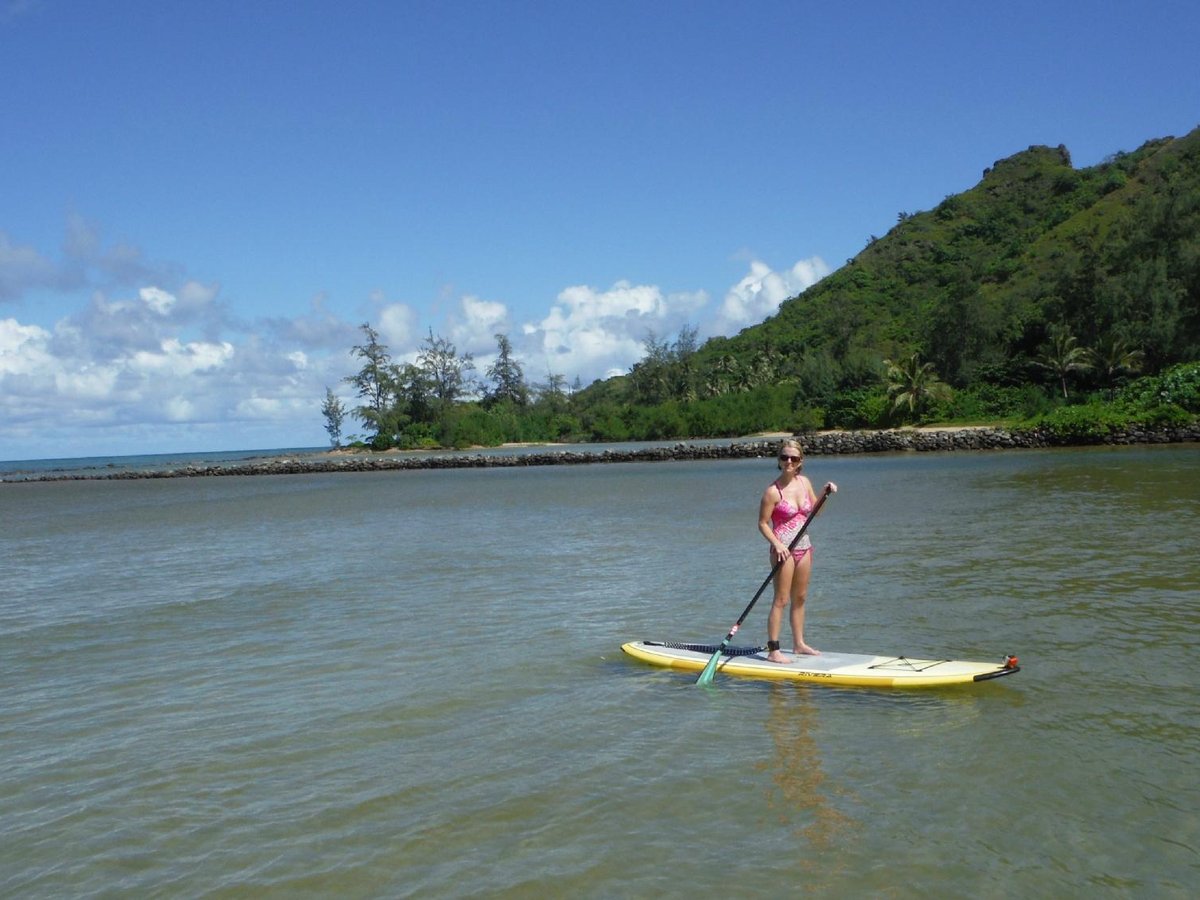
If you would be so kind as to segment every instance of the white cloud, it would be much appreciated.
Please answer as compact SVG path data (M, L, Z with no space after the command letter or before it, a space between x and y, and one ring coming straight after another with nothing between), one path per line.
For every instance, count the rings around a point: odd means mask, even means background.
M188 398L178 395L168 399L165 405L165 416L168 421L181 423L190 421L195 414L195 408L193 404Z
M818 256L796 262L788 271L776 272L759 260L751 261L750 270L726 295L717 318L709 330L705 330L705 335L728 335L762 321L775 313L784 301L799 294L828 274L831 270Z
M85 364L75 371L60 370L54 373L55 390L60 397L89 402L102 401L111 396L116 384L119 371L116 367Z
M277 341L278 329L271 323L235 327L215 309L216 289L190 281L174 293L152 286L137 290L133 296L110 298L97 294L75 315L62 319L49 329L10 318L0 320L0 457L92 455L118 445L124 449L107 452L145 452L173 447L210 448L322 445L319 404L327 385L337 389L348 369L346 358L349 342L315 356L295 341ZM214 338L188 334L197 324L218 333ZM161 429L146 437L140 431L156 423ZM338 323L348 338L354 331L347 323ZM150 447L129 443L149 439Z
M240 401L237 405L237 412L239 416L251 419L270 418L276 417L285 406L278 398L255 396Z
M543 367L570 380L577 376L586 384L597 378L627 371L643 354L643 343L651 331L661 338L674 333L691 321L706 305L709 296L703 292L664 294L659 287L619 281L605 292L585 285L568 287L558 295L558 301L540 322L523 324L522 348L529 366L540 372Z
M483 300L475 296L466 295L461 298L460 304L461 314L453 317L451 321L450 339L459 347L460 352L480 352L495 347L495 334L508 331L507 323L508 311L504 303Z
M152 311L162 315L168 314L177 301L174 296L156 287L150 287L139 290L139 296L143 303Z
M357 368L349 351L362 340L358 319L350 321L329 310L320 294L300 313L250 322L232 318L221 300L219 284L150 274L129 289L113 288L116 273L148 272L134 247L105 248L96 229L72 219L61 265L0 233L0 299L18 300L33 289L90 291L74 312L49 325L0 318L0 457L86 455L102 453L320 445L325 442L319 409L328 386L352 407L356 403L342 380ZM812 257L778 273L756 259L714 312L706 291L666 292L656 285L618 281L606 289L585 285L565 286L543 314L517 323L507 303L463 294L442 321L425 321L412 306L371 295L372 323L396 360L413 360L429 329L452 340L460 353L473 353L480 375L495 355L495 333L507 334L530 382L543 381L549 372L585 382L628 371L643 355L647 335L669 340L685 326L696 326L702 336L727 333L761 321L829 272L822 260Z
M129 355L134 348L150 353L160 353L163 341L202 333L208 336L233 327L216 301L218 288L187 282L176 295L156 286L141 287L135 297L111 298L102 292L94 292L84 310L57 323L55 330L55 353L60 356L77 355L105 359Z
M213 369L222 366L233 358L234 346L225 340L219 343L197 342L181 343L178 339L170 338L162 342L157 352L137 351L127 358L116 361L134 374L156 377L184 378L189 375Z
M45 369L51 358L46 346L50 338L50 333L35 325L23 325L14 318L0 320L0 376L36 373Z
M404 304L395 303L383 306L379 311L378 324L374 326L379 333L382 342L402 352L413 350L420 339L418 321L418 316L412 308Z
M644 354L644 340L652 332L660 339L669 339L685 326L694 325L704 337L732 333L773 315L783 301L800 293L830 272L827 265L817 257L799 262L779 273L757 259L751 262L749 272L729 290L715 320L700 321L710 298L703 291L666 294L656 285L635 285L621 280L606 291L583 285L564 288L543 320L522 325L519 347L529 376L544 369L573 379L577 374L585 384L597 378L626 373Z
M507 334L512 339L507 306L501 302L484 300L474 295L463 295L459 301L459 311L448 316L446 335L460 355L471 354L475 369L475 377L481 381L486 381L486 369L495 362L497 354L496 334ZM515 351L514 355L521 363L521 354Z

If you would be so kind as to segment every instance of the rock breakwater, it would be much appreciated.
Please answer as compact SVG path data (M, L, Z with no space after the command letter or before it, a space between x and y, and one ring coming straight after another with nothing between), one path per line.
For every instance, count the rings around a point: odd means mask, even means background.
M767 457L778 451L779 438L757 438L724 442L681 442L670 445L624 449L587 450L587 445L574 445L569 449L547 449L519 453L467 452L439 455L389 455L368 453L322 454L268 457L235 463L194 464L162 469L46 473L11 480L17 481L121 480L194 477L279 475L431 469L496 468L638 462L657 462ZM799 436L808 455L862 454L867 453L1009 450L1063 446L1200 442L1200 424L1154 430L1134 428L1094 438L1066 438L1039 430L1009 430L997 428L823 432Z

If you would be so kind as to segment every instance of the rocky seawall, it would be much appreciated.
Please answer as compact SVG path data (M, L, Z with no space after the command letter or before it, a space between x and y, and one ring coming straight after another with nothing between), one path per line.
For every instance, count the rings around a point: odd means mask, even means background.
M269 457L231 464L200 464L153 470L49 474L18 479L24 481L118 480L193 477L275 475L429 469L494 468L634 462L655 462L769 457L777 451L780 438L762 438L725 443L681 442L671 445L623 450L588 450L586 445L517 454L466 452L445 455L323 454ZM1143 444L1200 442L1200 423L1188 426L1151 430L1133 429L1092 439L1066 439L1038 430L1011 431L999 428L825 432L799 436L807 454L820 455L909 452L1014 450L1063 446Z

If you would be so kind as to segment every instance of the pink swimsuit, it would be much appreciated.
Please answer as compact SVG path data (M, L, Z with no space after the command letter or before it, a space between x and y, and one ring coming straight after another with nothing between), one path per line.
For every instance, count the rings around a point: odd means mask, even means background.
M776 483L775 488L781 494L771 514L772 531L784 544L789 544L812 510L813 505L810 499L806 497L801 506L797 508L784 498L781 490ZM792 558L798 563L812 548L811 541L806 533L792 550Z

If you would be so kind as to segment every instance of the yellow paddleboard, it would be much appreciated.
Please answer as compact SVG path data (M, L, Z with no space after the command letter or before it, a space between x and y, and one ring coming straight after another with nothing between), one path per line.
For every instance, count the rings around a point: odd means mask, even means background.
M742 648L728 647L718 663L717 674L771 680L783 680L830 685L900 688L938 686L978 682L1012 674L1020 670L1015 657L1006 657L998 663L912 658L907 657L841 653L824 651L816 656L785 654L790 661L784 664L767 661L765 648ZM719 646L648 641L635 641L622 644L622 650L630 656L651 665L695 672L701 672Z

